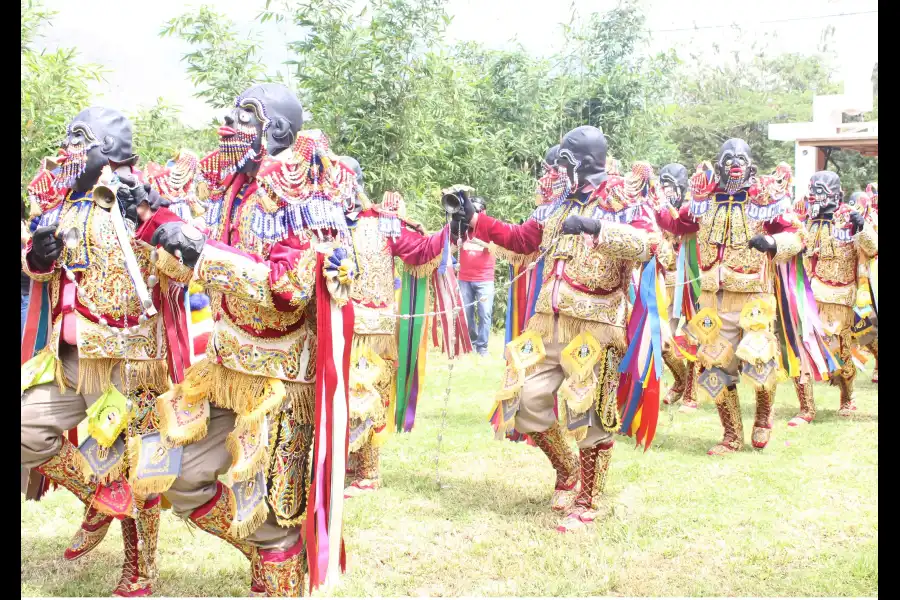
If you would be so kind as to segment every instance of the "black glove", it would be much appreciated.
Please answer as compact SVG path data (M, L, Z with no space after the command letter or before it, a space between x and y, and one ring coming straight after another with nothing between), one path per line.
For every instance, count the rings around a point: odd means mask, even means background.
M451 234L453 238L457 238L465 236L469 228L469 224L474 216L476 211L474 206L467 194L463 193L459 195L463 198L462 210L453 214L450 225Z
M585 233L592 235L599 234L601 227L601 221L577 215L570 215L563 223L561 231L562 235L575 235Z
M49 270L60 255L63 248L63 243L56 234L56 226L45 226L37 229L32 237L32 249L27 258L31 266L38 271L45 271Z
M125 174L119 174L118 177L122 185L118 189L116 193L116 197L123 215L127 219L138 225L140 222L137 211L137 207L142 203L147 201L147 191L143 185L138 185L137 180L133 175Z
M172 255L176 256L180 253L183 264L190 268L194 268L205 245L205 237L196 229L181 222L171 222L161 225L154 233L151 240L152 245L161 247Z
M858 212L854 211L849 214L849 221L851 225L851 235L854 235L863 229L865 224L865 220L862 214Z
M171 202L165 199L149 184L137 185L135 177L128 175L119 175L119 179L124 185L118 189L117 196L123 216L139 225L138 207L146 202L152 212L156 212L159 208L171 206Z
M756 249L761 252L774 252L778 249L773 238L770 242L769 236L760 234L751 238L748 244L750 248Z

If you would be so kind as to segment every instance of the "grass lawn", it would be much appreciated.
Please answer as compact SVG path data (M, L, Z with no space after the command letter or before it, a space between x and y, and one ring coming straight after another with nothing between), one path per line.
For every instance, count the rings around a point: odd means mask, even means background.
M622 437L613 456L607 493L613 506L611 515L585 532L565 535L555 532L556 519L547 506L555 475L546 458L533 446L495 441L486 417L502 372L502 338L491 339L491 359L467 356L456 362L440 460L444 489L437 490L434 462L448 372L447 361L433 352L428 359L426 394L419 404L416 427L410 435L393 437L382 452L383 490L348 502L344 519L349 571L334 596L595 596L878 596L877 389L863 372L857 380L858 415L848 420L838 418L838 390L825 384L815 386L818 415L813 425L796 431L785 424L798 408L792 384L779 385L775 430L768 449L760 453L749 446L753 406L748 389L742 388L746 450L736 455L709 458L705 452L722 437L716 409L706 402L692 415L664 408L653 449L645 455ZM116 524L94 553L72 564L61 558L84 510L70 493L58 490L39 503L22 502L22 596L107 596L120 575L121 535ZM164 512L160 532L158 596L246 596L249 589L249 564L235 549Z

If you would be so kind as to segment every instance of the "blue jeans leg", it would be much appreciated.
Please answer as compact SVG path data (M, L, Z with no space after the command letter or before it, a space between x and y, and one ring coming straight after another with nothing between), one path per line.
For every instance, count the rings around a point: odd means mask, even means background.
M472 304L475 299L475 291L474 287L476 283L469 282L460 280L459 283L462 300L465 307L465 312L470 340L474 344L476 339L475 318L476 307Z
M478 320L477 335L475 343L475 350L480 353L486 353L491 326L492 309L495 289L493 280L492 281L478 282L473 284L475 291L475 301L484 298L484 302L478 301L477 308Z
M21 317L20 338L20 342L24 335L24 329L26 321L27 312L29 300L29 295L25 294L21 296Z

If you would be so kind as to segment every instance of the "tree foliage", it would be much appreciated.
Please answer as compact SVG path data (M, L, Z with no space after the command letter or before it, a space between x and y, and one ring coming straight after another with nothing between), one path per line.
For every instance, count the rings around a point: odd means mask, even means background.
M163 165L181 149L191 150L201 157L215 147L218 141L215 130L211 127L196 129L185 126L178 117L178 108L167 103L164 98L157 98L155 105L139 109L135 114L130 116L133 125L135 153L140 156L140 163L155 162Z
M292 23L302 34L287 45L289 80L312 117L305 127L324 129L337 153L355 156L364 168L369 195L377 201L385 190L401 191L411 216L435 230L443 222L438 200L441 188L458 183L471 185L488 200L489 213L509 221L520 222L533 210L535 183L545 151L570 129L587 123L601 128L608 138L611 154L624 164L643 159L658 167L675 160L690 168L714 156L723 141L733 136L747 140L762 173L782 161L793 162L793 144L768 140L768 124L810 120L813 94L837 93L828 58L832 30L824 30L818 55L772 55L754 45L713 63L674 49L654 55L647 52L648 31L638 0L622 0L611 10L582 17L573 12L564 30L566 44L557 54L541 59L519 48L492 50L473 42L448 45L444 33L451 20L444 0L268 0L257 20ZM42 25L53 16L35 0L22 0L22 185L63 133L65 121L89 102L87 83L101 75L97 66L79 64L73 50L37 54L30 49ZM276 65L264 65L259 57L260 37L240 33L232 20L206 5L166 22L159 35L186 41L192 48L183 58L197 96L216 109L230 106L238 94L254 83L279 79ZM177 109L160 99L134 114L135 145L144 160L165 161L183 146L203 153L216 145L214 127L198 131L180 125ZM849 152L832 152L829 162L850 192L877 178L877 160ZM873 72L874 112L858 119L877 119L877 64ZM502 301L495 317L502 318Z
M31 46L38 35L40 25L49 21L53 14L44 10L39 2L22 0L22 45L20 90L21 112L20 146L21 152L20 191L24 198L26 187L37 171L44 157L56 154L68 121L88 105L91 97L89 83L102 79L103 70L97 65L79 63L76 49L62 47L54 52L32 50Z
M213 108L230 107L237 95L254 83L258 83L265 78L265 71L258 57L259 41L254 37L245 38L239 35L232 20L204 5L194 12L186 13L167 22L159 35L177 37L191 44L196 49L182 57L187 64L187 72L192 83L198 87L195 97L203 100Z

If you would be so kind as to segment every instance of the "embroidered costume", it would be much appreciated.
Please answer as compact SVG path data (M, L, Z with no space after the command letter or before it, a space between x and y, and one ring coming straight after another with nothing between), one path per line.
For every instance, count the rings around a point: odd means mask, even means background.
M209 240L187 227L172 213L162 208L137 231L141 238L162 246L160 269L184 281L197 279L213 298L215 321L204 359L191 367L182 382L157 400L161 431L168 443L182 451L181 469L166 494L176 513L239 549L250 560L252 592L272 596L302 596L307 573L313 588L338 576L344 560L341 530L341 511L346 441L349 364L353 314L348 291L356 270L342 196L337 184L339 167L321 131L302 131L302 108L293 93L279 84L253 85L240 96L220 132L220 148L199 162L204 184L209 194L205 221ZM227 473L226 485L217 479Z
M398 327L394 272L394 259L399 258L416 277L430 276L439 263L444 242L448 235L446 228L428 237L416 231L406 219L404 203L399 194L387 191L381 205L372 205L361 189L361 183L358 179L353 187L361 210L353 221L351 233L354 252L360 258L358 275L350 285L350 297L354 307L355 320L350 365L350 432L348 474L351 480L346 491L348 497L380 487L379 453L380 447L394 426L397 385L398 345ZM418 347L406 349L418 353Z
M847 203L841 203L840 179L834 172L821 171L814 174L810 180L809 207L809 218L805 224L806 252L803 258L805 271L808 275L827 343L833 353L839 356L842 365L832 373L830 379L840 390L839 416L850 416L855 409L853 387L856 371L852 350L857 343L857 337L866 333L864 329L871 328L870 319L858 317L857 309L866 309L871 312L871 295L869 283L869 264L877 255L878 240L874 222L864 216L864 206L857 210ZM793 379L801 411L789 423L795 427L812 421L816 413L812 384L805 375Z
M663 230L663 240L671 249L669 264L664 265L666 290L669 301L667 311L669 318L667 334L662 356L675 381L663 400L664 404L675 404L681 399L685 410L697 409L696 392L696 359L684 337L676 336L682 315L689 322L695 313L696 291L699 287L699 270L696 266L696 238L692 235L678 235ZM659 182L660 194L669 211L676 215L683 204L688 190L688 172L683 165L675 163L664 166L660 171Z
M166 459L160 447L153 407L157 394L168 388L170 351L164 328L171 324L162 313L168 286L157 277L151 258L151 248L132 238L133 223L123 216L117 197L117 177L134 185L131 123L118 111L96 107L81 112L68 126L61 154L37 174L29 187L32 204L40 209L31 223L32 238L22 253L22 268L34 281L29 324L31 348L43 348L22 366L21 446L23 467L35 469L48 480L73 492L86 506L84 522L64 556L70 561L87 554L103 539L114 517L121 518L125 557L121 577L113 593L119 596L149 595L156 573L155 559L160 505L156 490L146 484L145 473ZM76 448L75 436L61 436L87 418L87 438ZM114 176L109 170L110 161L120 165Z
M581 127L568 133L561 143L558 163L570 165L560 176L568 188L553 203L539 206L523 225L510 225L480 213L475 222L473 236L521 255L544 254L545 266L534 313L529 319L524 333L506 346L509 363L497 401L504 427L515 426L516 431L528 434L549 459L557 473L552 509L569 512L559 529L564 532L594 520L602 495L613 447L613 434L620 426L617 396L620 363L628 348L626 332L629 316L628 287L634 263L651 260L661 237L644 203L650 182L632 174L628 179L605 176L606 140L597 128ZM563 435L566 431L578 441L579 454L576 458ZM581 232L593 233L589 240L575 234ZM554 412L557 397L559 418Z
M699 344L698 353L701 369L697 382L698 391L715 401L725 433L722 441L708 452L714 455L737 451L743 447L744 438L736 384L741 374L755 387L756 409L752 438L753 447L764 448L769 441L773 422L776 379L780 365L779 348L772 331L777 311L772 263L785 263L802 250L802 240L798 232L800 225L790 209L790 168L781 164L774 176L756 177L748 145L743 140L731 139L720 150L715 171L706 163L691 177L692 201L680 209L676 219L667 209L659 212L658 221L662 229L678 235L696 234L701 281L700 310L688 324L688 332Z

